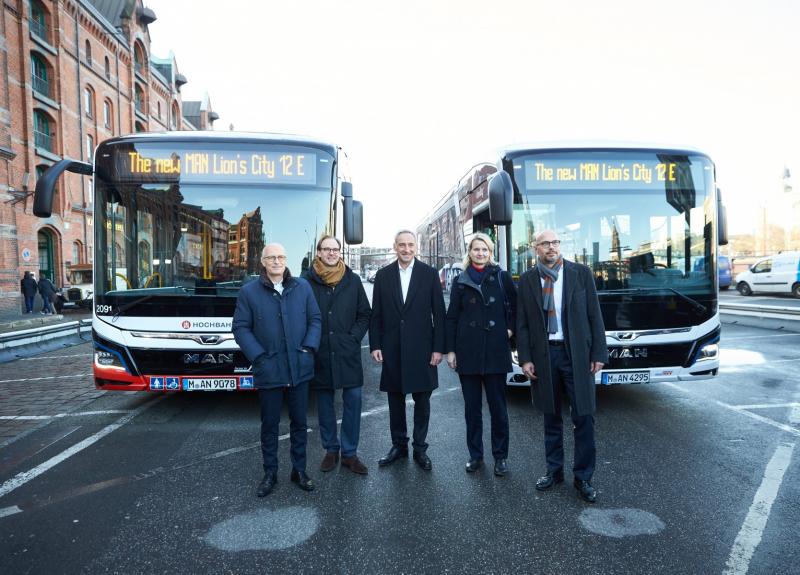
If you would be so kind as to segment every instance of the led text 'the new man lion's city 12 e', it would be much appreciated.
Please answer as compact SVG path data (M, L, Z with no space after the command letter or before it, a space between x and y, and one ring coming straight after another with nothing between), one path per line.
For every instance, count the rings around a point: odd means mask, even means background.
M340 180L340 149L331 143L295 136L206 132L170 132L124 136L102 142L96 149L94 165L67 159L54 164L37 182L34 212L38 217L51 217L56 180L66 170L93 176L94 222L94 284L93 327L95 384L99 389L173 391L254 389L251 367L231 335L231 321L240 286L259 277L261 252L266 242L279 242L285 246L291 271L299 276L314 258L316 240L322 233L343 234L347 244L362 243L362 205L352 199L352 184Z
M593 271L606 330L610 361L596 379L598 385L705 379L715 375L719 367L718 246L727 243L724 208L716 185L714 164L706 154L689 148L623 144L572 143L508 148L500 152L497 163L475 165L443 199L418 229L421 256L440 270L443 286L449 288L460 267L466 245L476 231L488 232L497 242L496 259L516 279L535 264L532 245L536 232L551 228L560 235L562 256L589 266ZM529 384L516 364L508 384Z

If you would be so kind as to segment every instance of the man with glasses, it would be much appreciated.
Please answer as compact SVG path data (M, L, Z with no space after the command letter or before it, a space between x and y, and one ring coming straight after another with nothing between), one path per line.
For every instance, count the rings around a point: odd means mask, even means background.
M317 393L318 419L322 444L326 452L319 469L324 472L332 471L338 464L341 451L341 466L357 474L366 475L369 469L357 456L360 429L363 377L361 357L361 342L369 327L370 305L360 278L341 260L341 245L338 239L326 234L317 243L316 256L306 274L322 314L322 337L315 365L315 375L310 385ZM343 408L341 427L341 444L337 435L337 420L334 402L336 389L341 389Z
M247 283L240 290L231 328L237 343L252 365L255 386L258 390L261 412L261 447L265 474L256 491L257 497L263 497L270 493L277 482L278 461L277 457L279 423L284 397L288 400L292 468L290 479L305 491L314 490L314 484L306 473L306 462L308 382L314 377L314 353L320 345L321 320L319 309L310 286L306 280L293 277L286 265L286 252L282 245L274 243L263 247L261 262L266 269L259 280Z
M394 244L397 261L382 268L376 274L373 293L373 308L369 333L371 355L375 361L382 364L380 389L388 394L390 426L392 446L389 452L379 460L379 466L385 466L408 456L408 442L405 401L407 394L411 393L414 401L413 459L425 471L432 469L432 463L427 453L427 435L430 412L430 398L433 390L438 387L437 367L445 350L445 308L440 280L435 269L415 259L417 246L415 234L407 229L396 233Z
M520 277L517 302L518 310L517 343L519 362L525 375L531 380L534 402L544 415L544 431L547 471L536 483L536 490L545 491L564 481L563 422L561 408L561 392L565 390L569 399L574 438L574 486L583 500L592 503L596 502L596 492L591 483L596 457L594 430L595 392L594 376L608 360L604 326L592 272L587 266L562 259L558 235L550 229L536 234L535 245L537 264Z

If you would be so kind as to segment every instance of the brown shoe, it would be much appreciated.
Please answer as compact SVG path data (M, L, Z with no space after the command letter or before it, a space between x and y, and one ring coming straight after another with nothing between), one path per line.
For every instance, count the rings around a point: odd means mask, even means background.
M322 461L320 465L320 470L323 472L328 472L334 469L339 460L339 452L327 452Z
M368 474L368 469L364 463L360 461L357 456L347 458L345 457L342 458L341 463L342 467L346 467L356 474L364 475Z

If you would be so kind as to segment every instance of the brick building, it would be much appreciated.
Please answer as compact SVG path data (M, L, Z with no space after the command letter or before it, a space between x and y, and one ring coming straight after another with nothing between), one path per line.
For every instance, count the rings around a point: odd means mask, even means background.
M172 54L163 60L150 54L150 28L157 16L139 0L4 0L0 20L0 173L0 316L16 314L20 309L19 281L24 271L48 275L58 287L65 284L70 265L91 263L93 256L91 178L68 173L59 182L51 218L41 220L33 215L33 193L37 176L62 157L91 161L96 144L110 137L138 131L210 129L217 116L211 109L207 95L203 102L182 102L180 87L187 82ZM182 117L185 106L191 108L192 120Z

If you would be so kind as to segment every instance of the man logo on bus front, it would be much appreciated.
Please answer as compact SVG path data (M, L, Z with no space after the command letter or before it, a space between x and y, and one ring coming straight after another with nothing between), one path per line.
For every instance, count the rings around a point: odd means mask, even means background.
M191 328L191 322L187 320L185 320L181 323L181 327L184 329L188 329L187 330Z

